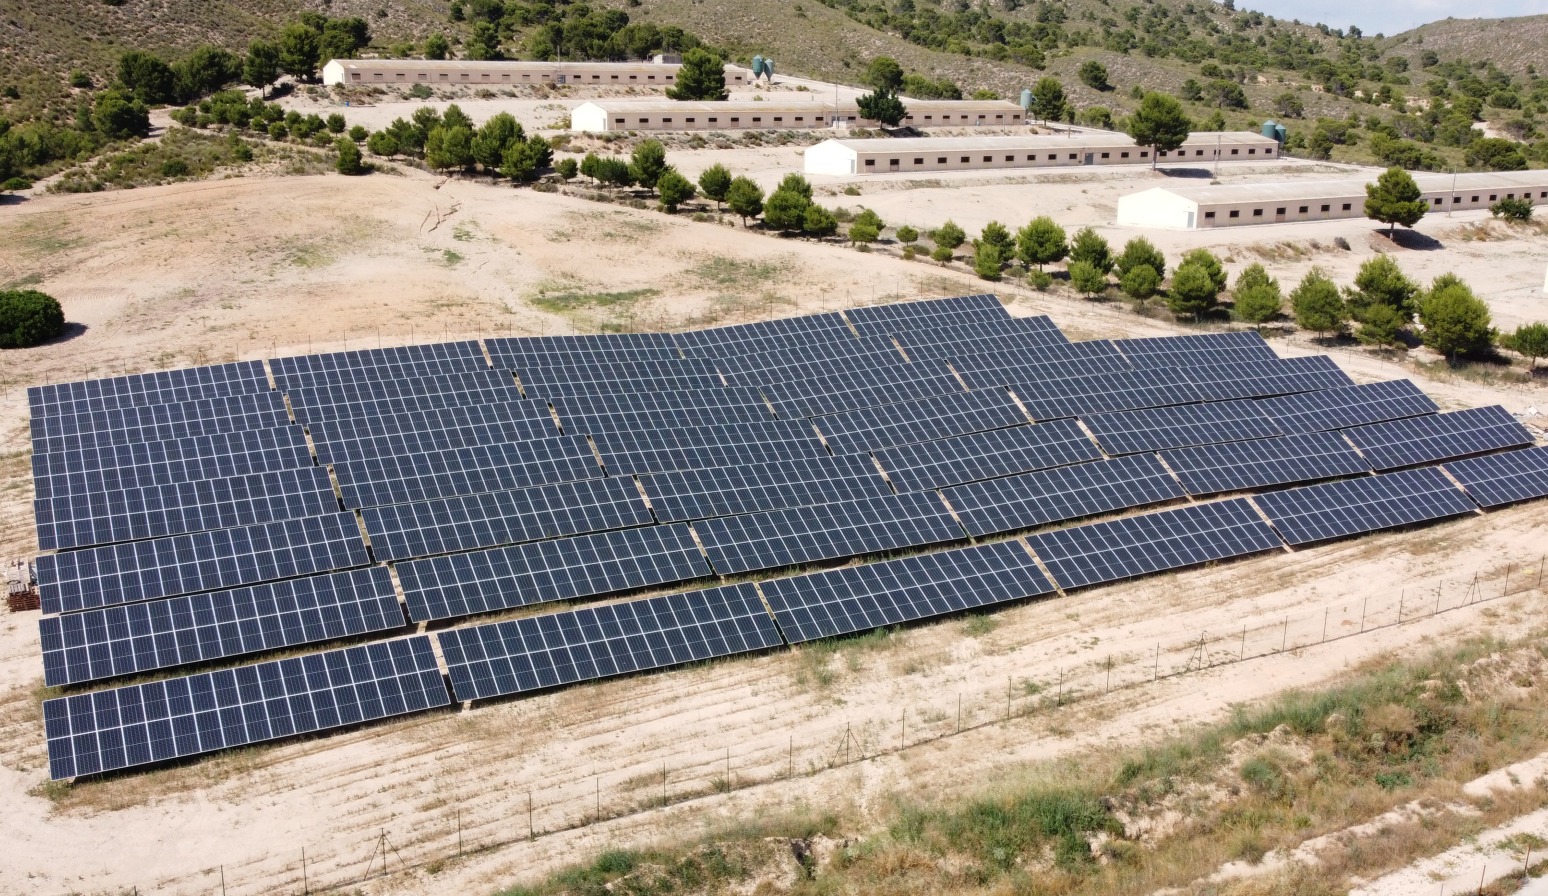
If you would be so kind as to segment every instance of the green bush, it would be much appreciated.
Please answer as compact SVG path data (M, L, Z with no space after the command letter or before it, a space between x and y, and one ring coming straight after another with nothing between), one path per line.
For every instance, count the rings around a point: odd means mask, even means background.
M1506 198L1498 201L1489 207L1493 216L1509 221L1518 222L1524 222L1530 220L1533 214L1533 206L1530 200L1522 198Z
M64 331L64 315L59 302L47 294L34 290L0 290L0 348L25 348L56 338Z
M896 237L899 242L907 244L915 242L919 237L918 231L912 227L905 225L896 229Z
M1053 285L1054 279L1050 273L1039 269L1036 269L1028 272L1027 279L1029 284L1035 289L1039 291L1046 291Z

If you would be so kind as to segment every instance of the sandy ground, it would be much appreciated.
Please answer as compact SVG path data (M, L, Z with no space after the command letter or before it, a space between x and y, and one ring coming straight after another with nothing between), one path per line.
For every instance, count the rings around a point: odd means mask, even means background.
M224 875L229 894L300 892L303 848L310 886L360 879L384 833L407 872L361 884L365 892L480 892L613 846L693 833L724 817L804 805L868 815L895 792L961 792L1023 761L1160 733L1292 686L1323 682L1366 657L1477 631L1520 632L1540 618L1544 597L1524 568L1539 569L1548 505L1536 504L1436 526L1138 581L999 611L987 627L951 620L907 630L875 648L847 647L825 661L809 651L788 651L582 687L252 750L63 789L46 787L35 616L0 616L0 860L3 890L29 894L84 892L209 893ZM241 179L82 197L47 196L7 206L0 220L0 280L30 282L60 297L79 330L66 342L12 354L4 384L0 552L17 557L31 552L24 385L156 367L454 337L595 330L599 327L674 328L831 309L902 297L980 291L982 282L944 268L565 197L416 175L359 178ZM1121 307L1009 289L1014 313L1047 313L1078 337L1175 332ZM1543 240L1471 243L1437 252L1480 284L1545 256ZM1499 402L1518 412L1545 404L1542 389L1425 377L1420 384L1447 408ZM1361 381L1422 373L1362 353L1337 357ZM1114 189L1085 182L1034 186L1047 208L1081 206L1080 191ZM1026 681L1090 697L1060 711L1034 709ZM949 214L965 223L1000 186L964 187ZM1352 237L1355 251L1327 258L1351 270L1371 249ZM1477 603L1502 588L1508 564L1516 597ZM668 800L696 799L656 810L665 763ZM554 832L526 843L529 792L534 829ZM842 765L844 745L871 760ZM729 757L732 792L716 793ZM470 855L454 861L459 826ZM1183 235L1156 239L1171 254ZM1002 725L1008 687L1015 720ZM1287 281L1293 263L1269 267ZM1199 235L1221 246L1230 234Z

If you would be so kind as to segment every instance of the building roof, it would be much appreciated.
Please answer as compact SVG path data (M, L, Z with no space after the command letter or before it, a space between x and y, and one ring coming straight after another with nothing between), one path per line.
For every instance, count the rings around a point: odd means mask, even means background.
M624 113L647 114L681 111L687 113L741 112L752 113L762 111L806 111L824 114L831 110L831 103L808 101L777 102L761 101L694 101L619 99L608 98L589 101L580 107L591 106L600 109L606 113Z
M648 62L570 62L504 60L494 61L403 59L331 59L329 65L336 64L347 70L376 70L413 68L428 72L459 71L561 71L571 68L595 68L599 66L621 70L635 70L658 71L678 69L681 65Z
M1366 184L1376 181L1377 174L1373 172L1370 176L1327 180L1296 180L1256 184L1180 184L1154 188L1203 205L1250 203L1258 201L1364 198ZM1475 190L1521 188L1548 188L1548 171L1458 173L1455 177L1455 190L1460 193ZM1413 174L1414 180L1424 193L1449 192L1453 189L1453 174Z
M1047 135L1040 134L949 137L850 139L838 139L824 142L836 143L859 153L958 151L1048 150L1068 147L1076 149L1089 148L1127 147L1135 145L1129 135L1113 132L1100 134ZM1274 139L1249 132L1197 132L1191 135L1186 145L1216 145L1217 139L1221 145L1261 145Z

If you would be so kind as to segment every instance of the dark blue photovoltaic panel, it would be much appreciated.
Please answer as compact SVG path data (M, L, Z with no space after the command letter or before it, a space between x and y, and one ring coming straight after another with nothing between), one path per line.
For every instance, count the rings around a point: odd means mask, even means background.
M1098 459L1102 454L1074 421L1061 420L1037 425L1025 425L880 450L873 453L899 492L919 491Z
M501 388L419 395L407 395L363 402L313 405L293 405L296 419L309 426L322 422L356 419L374 420L392 417L411 417L423 414L438 414L453 408L525 402L514 393ZM290 393L294 403L298 393Z
M1232 401L1149 409L1108 414L1088 415L1083 421L1107 453L1117 455L1196 445L1261 438L1282 434L1278 427L1262 413L1255 401Z
M962 539L962 531L934 493L918 492L832 504L820 505L704 520L693 525L717 574L728 575L762 569L772 569L801 563L855 556L906 547L915 547Z
M105 772L413 713L451 703L428 637L418 636L44 701L43 709L51 778L57 780Z
M1183 498L1185 494L1154 455L1142 454L1062 467L951 487L942 490L965 530L972 536L1014 531L1087 516Z
M422 622L593 596L701 578L712 574L686 525L644 527L398 563L395 567L401 579L411 619Z
M949 366L973 390L1042 382L1046 380L1130 371L1132 366L1107 341L1072 342L1068 346L1040 348L1038 352L1000 353L973 356L960 355L949 360Z
M1337 388L1352 385L1353 381L1327 356L1300 357L1224 364L1201 363L1179 367L1186 378L1195 385L1206 400L1215 401L1265 397Z
M309 380L318 384L346 381L355 378L354 373L365 379L384 379L399 376L406 370L417 370L422 374L455 373L489 369L482 351L477 341L462 341L355 350L271 359L269 365L282 390Z
M448 667L457 701L467 701L532 691L612 676L672 667L781 646L780 633L750 583L703 590L439 632L437 636Z
M1370 473L1370 465L1337 433L1314 432L1266 439L1173 449L1161 452L1161 457L1191 495L1205 495Z
M584 437L564 436L547 439L473 446L424 453L374 457L338 462L334 467L346 508L353 508L496 491L504 491L536 485L600 477L603 472Z
M313 462L304 431L297 425L161 441L109 446L83 451L32 455L32 468L35 496L42 499L59 495L126 490L160 482L207 479L313 466Z
M332 514L41 555L36 559L36 575L44 613L60 613L213 590L366 565L369 559L353 514Z
M1383 421L1432 414L1439 410L1438 406L1409 380L1394 380L1342 387L1328 390L1269 398L1260 402L1261 409L1287 433L1332 430Z
M855 332L862 336L883 333L894 334L938 327L944 325L962 325L977 321L1003 320L1010 317L996 295L977 294L954 297L924 300L855 308L844 311Z
M1497 405L1373 424L1344 430L1344 435L1378 471L1464 457L1502 449L1531 445L1535 441L1530 432L1505 409Z
M844 635L1052 593L1055 589L1019 541L1011 541L950 550L764 582L759 585L785 638L792 644Z
M387 567L372 567L290 580L228 591L191 595L39 619L46 685L59 686L292 647L403 627L405 621Z
M192 401L242 394L269 391L270 385L261 361L243 361L210 366L158 371L110 378L36 386L28 389L29 407L33 418L75 413L85 410L106 410L130 406Z
M1028 542L1058 584L1067 590L1282 548L1282 542L1243 498L1193 505L1148 514L1086 524L1027 537Z
M557 437L561 434L544 407L539 411L524 401L515 403L466 406L429 411L313 422L306 427L316 446L319 462L326 464L353 459L419 453L465 446Z
M753 385L796 379L810 379L821 375L823 370L842 364L848 366L860 365L869 366L900 365L907 362L889 336L868 336L839 341L828 341L797 345L781 350L731 354L716 359L714 363L729 383Z
M1114 340L1114 345L1138 368L1163 367L1185 367L1201 364L1205 365L1278 359L1273 351L1256 331L1229 332Z
M900 333L895 338L905 354L914 362L949 359L988 354L1010 353L1048 360L1065 355L1071 343L1057 330L1045 330L1031 323L1045 318L1010 318L1007 322L976 326L943 328L909 333Z
M1463 487L1476 503L1485 508L1494 508L1521 501L1548 496L1548 447L1534 447L1448 463L1444 467Z
M401 405L407 411L521 400L522 396L508 371L487 370L415 379L385 380L364 380L316 387L291 389L285 392L299 422L375 415L380 412L351 410L364 407Z
M885 496L892 492L869 458L858 454L832 457L817 457L745 466L720 467L641 474L639 478L658 521L682 521L817 504Z
M608 478L547 485L512 491L494 492L364 508L361 512L376 560L398 560L648 524L654 521L631 479Z
M673 334L655 333L619 333L607 334L499 338L484 340L496 368L505 369L541 367L565 367L581 364L616 361L680 358Z
M523 389L529 397L576 395L624 394L662 390L688 391L720 388L722 384L714 364L704 359L659 359L653 360L609 362L563 367L516 368Z
M553 408L566 432L624 432L690 426L717 425L771 421L773 417L758 390L749 388L716 388L690 392L663 390L647 392L562 396L552 399Z
M1158 368L1015 384L1010 388L1034 419L1040 421L1079 417L1086 414L1140 409L1190 403L1204 400L1198 389L1188 382L1182 372L1167 368Z
M836 373L827 379L777 383L763 387L764 394L780 416L790 418L819 416L963 391L961 383L943 369L936 371L924 369L922 365L908 365L900 368L882 368L859 372ZM880 370L901 370L903 374L878 376Z
M1290 545L1300 545L1475 512L1476 508L1438 468L1421 468L1405 471L1318 484L1258 496L1255 501Z
M80 492L33 501L39 545L44 550L58 550L216 529L337 512L339 506L326 470L317 466L214 479L166 482L111 492Z
M593 441L610 475L737 465L826 456L827 452L808 422L801 420L773 420L766 423L700 427L627 433L592 433Z
M838 454L859 452L1020 425L1028 422L1025 415L1004 389L969 393L960 392L820 417L813 419L831 450Z
M183 436L285 425L289 420L282 395L270 391L178 402L127 406L108 409L87 409L67 414L56 413L32 417L30 429L34 441L121 429L153 430L166 427ZM259 420L257 424L236 422L220 424L225 418L235 418L240 421Z

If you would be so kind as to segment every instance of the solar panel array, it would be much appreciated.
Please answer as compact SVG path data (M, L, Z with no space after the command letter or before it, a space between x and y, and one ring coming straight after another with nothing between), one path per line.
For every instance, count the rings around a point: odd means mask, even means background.
M509 338L310 355L42 387L30 391L38 564L46 683L70 688L152 673L162 680L65 697L45 704L52 775L105 772L445 705L751 652L1298 544L1465 513L1548 495L1548 458L1502 408L1442 413L1408 381L1357 385L1326 357L1279 358L1255 332L1073 343L1047 317L1013 318L992 295L874 307L683 333ZM1268 489L1249 500L1238 498L1067 525L1188 497ZM212 672L198 666L300 647L310 654ZM709 587L650 598L637 592L701 581ZM515 610L523 618L477 625L460 619ZM552 612L544 604L601 598L611 602ZM400 638L411 624L435 624L433 635ZM859 560L836 570L770 571ZM715 585L712 577L748 575L755 581ZM340 649L338 640L390 638Z

